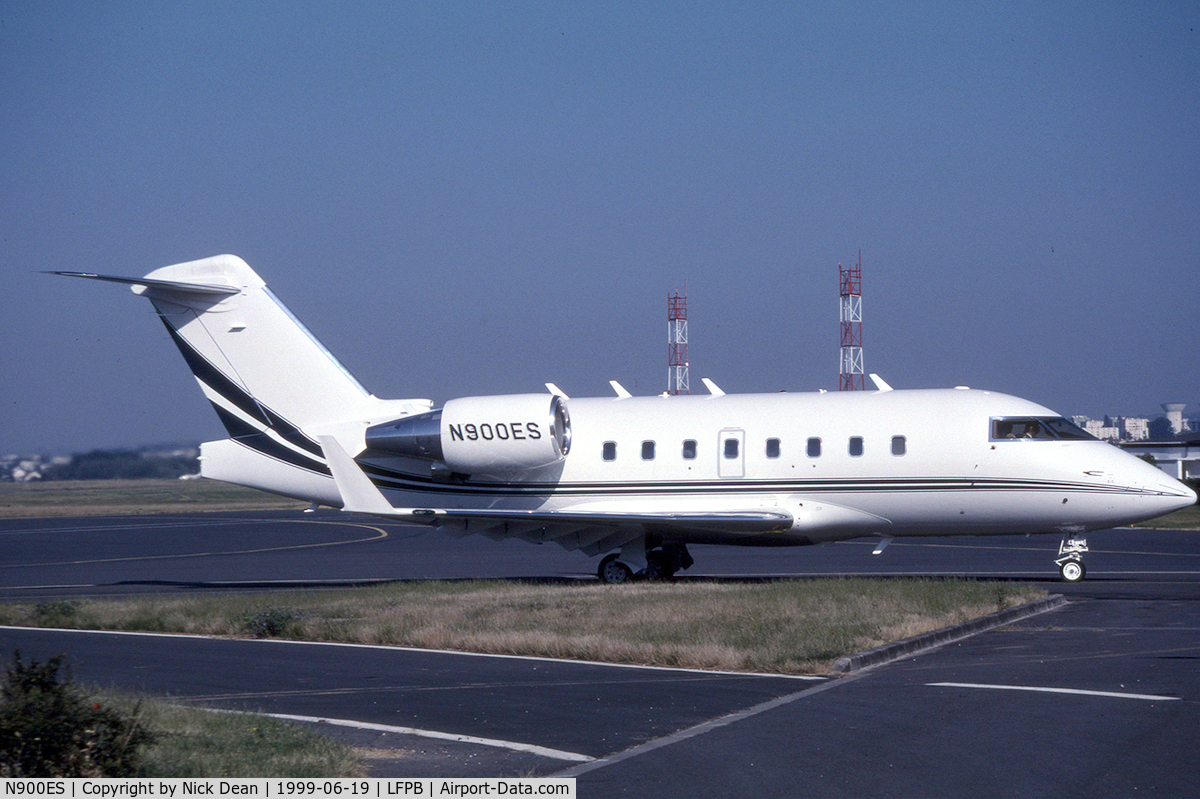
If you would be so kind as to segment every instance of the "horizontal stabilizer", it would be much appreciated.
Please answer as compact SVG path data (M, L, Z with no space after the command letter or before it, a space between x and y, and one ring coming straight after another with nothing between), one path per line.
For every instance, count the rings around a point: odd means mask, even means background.
M242 289L227 285L223 285L177 281L104 275L82 272L60 271L49 271L44 274L83 278L129 285L135 288L139 286L193 294L223 296L238 294Z

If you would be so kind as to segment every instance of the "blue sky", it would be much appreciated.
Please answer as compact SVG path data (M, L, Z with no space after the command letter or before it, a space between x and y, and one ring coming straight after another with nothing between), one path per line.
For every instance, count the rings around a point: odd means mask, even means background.
M967 385L1021 395L1067 414L1153 414L1164 401L1200 402L1196 349L1200 338L1200 5L1179 2L851 3L92 3L0 1L0 240L5 288L0 343L1 454L222 438L223 431L146 302L117 287L39 275L50 268L139 275L164 265L226 252L242 255L366 386L381 397L533 392L552 380L573 396L604 395L612 378L639 395L666 388L666 295L688 287L692 381L709 376L729 392L836 389L838 364L837 265L863 257L865 364L898 388Z

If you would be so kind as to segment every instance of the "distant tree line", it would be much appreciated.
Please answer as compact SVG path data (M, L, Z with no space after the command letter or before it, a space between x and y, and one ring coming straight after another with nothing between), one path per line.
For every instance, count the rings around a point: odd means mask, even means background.
M195 456L173 455L147 455L134 450L119 449L115 450L96 450L86 453L73 455L69 463L55 464L46 468L42 473L42 480L144 479L149 478L170 479L200 472L198 460Z

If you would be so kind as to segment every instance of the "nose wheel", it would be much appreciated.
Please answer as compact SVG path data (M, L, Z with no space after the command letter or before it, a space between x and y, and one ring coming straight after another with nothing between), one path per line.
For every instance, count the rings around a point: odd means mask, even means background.
M1059 566L1060 576L1064 582L1073 583L1082 581L1086 574L1086 569L1082 555L1088 551L1086 539L1080 539L1070 536L1062 541L1060 545L1059 558L1054 562Z

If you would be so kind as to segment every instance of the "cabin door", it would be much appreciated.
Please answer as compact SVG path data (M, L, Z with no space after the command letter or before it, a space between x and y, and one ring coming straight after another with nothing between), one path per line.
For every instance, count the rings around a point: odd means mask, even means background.
M725 429L720 431L718 445L718 473L721 478L742 478L745 473L745 434L743 429Z

